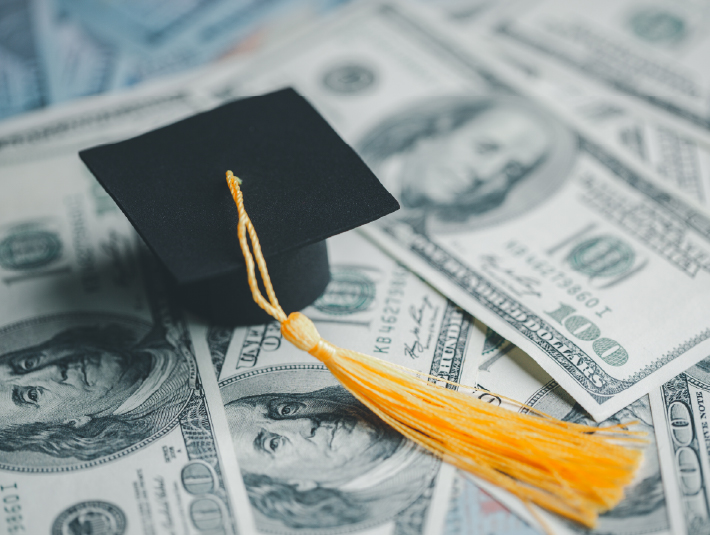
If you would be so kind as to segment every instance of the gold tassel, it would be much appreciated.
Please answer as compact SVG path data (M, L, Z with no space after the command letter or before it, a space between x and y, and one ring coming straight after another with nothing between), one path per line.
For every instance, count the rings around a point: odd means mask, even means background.
M297 311L286 317L275 295L255 230L245 210L238 179L228 170L227 181L239 213L238 236L247 267L249 285L256 303L280 322L282 335L297 347L320 360L351 394L397 431L442 459L514 494L527 505L534 504L591 528L595 526L598 515L614 507L623 497L623 487L631 482L642 458L642 450L629 447L646 441L637 437L644 434L629 431L620 426L597 428L561 421L518 403L530 413L522 414L488 403L468 394L434 384L427 379L442 380L368 355L337 347L322 339L310 319ZM256 278L254 262L247 239L248 233L269 301L261 295ZM470 388L444 380L454 387Z

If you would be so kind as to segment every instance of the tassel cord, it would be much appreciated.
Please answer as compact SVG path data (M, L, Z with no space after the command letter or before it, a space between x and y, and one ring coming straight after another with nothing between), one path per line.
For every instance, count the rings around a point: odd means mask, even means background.
M496 396L527 412L519 413L483 401L469 394L455 389L469 387L356 352L336 347L321 338L312 322L300 313L293 313L287 317L276 298L256 232L245 210L239 179L228 170L227 181L239 213L238 236L247 267L248 281L255 303L280 322L283 336L299 348L319 359L352 395L398 432L446 461L518 496L529 509L533 503L589 527L594 527L598 514L611 508L623 498L623 487L631 481L643 455L640 450L627 447L642 443L644 433L630 431L621 425L604 428L595 428L554 419L526 405L501 396ZM269 300L261 294L256 276L257 266ZM446 388L429 381L442 382L455 388Z

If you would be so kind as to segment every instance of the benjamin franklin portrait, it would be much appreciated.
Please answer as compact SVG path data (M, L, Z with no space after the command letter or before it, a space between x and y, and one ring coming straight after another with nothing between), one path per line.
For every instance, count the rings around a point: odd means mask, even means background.
M221 384L229 425L243 477L260 529L280 533L352 531L387 522L415 502L432 482L440 462L388 427L354 398L324 369L313 367L297 370L277 367L234 382L227 380Z
M0 463L10 469L31 470L85 466L135 446L171 426L191 395L189 362L168 339L162 329L128 317L94 314L70 314L25 322L0 330L0 426Z
M376 126L357 145L358 151L388 189L400 202L403 210L394 217L404 219L419 231L427 233L450 233L470 230L496 224L519 215L549 198L563 183L574 163L575 143L572 134L554 118L526 98L502 97L469 97L433 99L396 114Z

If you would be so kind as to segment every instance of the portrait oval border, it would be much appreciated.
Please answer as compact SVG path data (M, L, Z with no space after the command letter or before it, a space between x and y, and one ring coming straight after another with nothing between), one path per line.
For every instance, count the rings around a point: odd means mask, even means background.
M194 389L191 389L180 409L176 411L175 416L158 431L146 438L128 447L114 453L89 461L82 461L64 466L50 467L28 467L9 464L0 460L0 470L22 473L59 473L74 472L106 464L131 454L163 437L175 429L179 422L180 416L194 395ZM113 318L118 323L139 325L149 331L151 327L151 322L132 316L108 312L69 312L65 313L50 314L16 322L0 328L0 338L10 331L23 327L55 321L65 318L70 318L80 325L83 318L86 323L97 323L96 317L109 320ZM187 362L188 366L193 367L193 363ZM178 352L183 359L182 352ZM7 452L0 451L0 455Z
M388 522L396 522L397 516L407 511L410 507L415 506L417 501L424 495L431 486L437 475L442 464L440 460L432 456L427 456L427 465L426 476L421 477L428 482L422 485L421 491L417 496L400 508L380 517L349 525L339 527L294 529L280 528L278 521L272 521L252 507L252 511L256 518L259 531L276 535L323 535L330 534L335 535L353 533L380 526ZM331 384L335 385L340 384L334 376L328 371L327 367L321 364L304 364L286 364L269 366L230 377L219 382L220 391L224 388L233 387L241 381L251 379L275 372L311 372L315 371L327 373L332 379ZM222 398L225 405L231 401L252 395L247 394L240 396ZM269 525L263 525L258 521L263 518L267 521ZM303 390L297 388L294 393Z
M529 99L520 96L507 94L478 96L466 95L426 98L388 114L385 119L369 127L354 145L358 153L367 163L383 184L401 202L397 191L393 191L383 168L384 163L393 156L405 154L420 135L412 135L412 130L422 129L421 136L435 123L447 124L455 115L454 110L465 107L471 109L488 107L493 108L508 105L527 112L549 133L552 139L550 154L521 186L515 188L502 204L490 213L473 215L461 221L445 221L423 211L424 226L427 234L453 235L464 232L473 232L503 224L531 211L544 204L562 190L575 163L578 147L578 137L553 114ZM387 218L411 220L414 213L423 214L420 209L403 209ZM388 137L399 137L399 142L395 143Z

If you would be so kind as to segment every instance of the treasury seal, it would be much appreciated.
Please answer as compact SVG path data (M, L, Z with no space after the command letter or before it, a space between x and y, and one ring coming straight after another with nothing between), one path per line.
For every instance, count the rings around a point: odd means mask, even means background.
M332 315L347 315L366 310L374 301L376 290L374 282L362 272L352 269L334 269L331 273L331 280L324 293L312 306L324 313Z
M52 527L51 535L77 535L90 533L94 535L123 535L126 530L126 517L122 510L111 503L100 501L89 501L79 503L63 511L55 520Z

